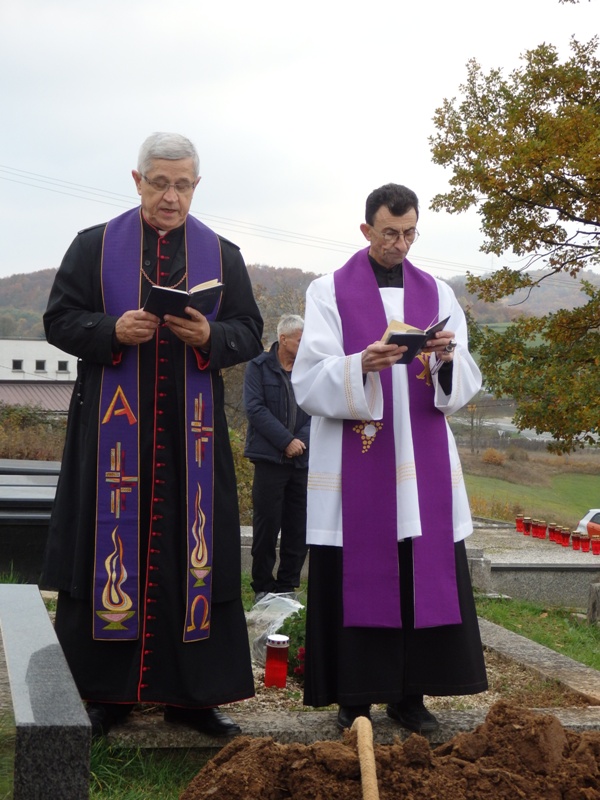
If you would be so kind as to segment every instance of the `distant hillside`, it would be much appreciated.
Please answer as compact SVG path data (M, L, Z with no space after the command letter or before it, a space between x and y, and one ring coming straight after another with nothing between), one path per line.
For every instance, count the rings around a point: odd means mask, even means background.
M570 309L583 304L586 297L579 291L579 282L566 276L550 277L528 295L523 291L514 296L492 304L483 303L466 291L466 276L457 276L447 281L456 294L463 308L470 308L475 318L481 322L500 322L509 321L519 315L539 315L562 308ZM41 319L55 274L56 269L46 269L35 272L16 275L0 279L0 337L44 337ZM304 313L304 298L307 287L318 275L293 268L277 268L259 264L250 264L248 269L261 311L265 319L265 342L274 340L277 321L281 313ZM600 286L600 275L587 271L584 278L596 286Z
M14 337L33 338L44 338L42 318L56 271L55 269L46 269L30 273L14 275L6 278L0 278L0 338ZM265 321L265 342L274 340L278 318L283 313L304 313L304 299L307 287L318 275L293 268L276 268L265 265L249 264L248 270L257 299Z
M19 274L0 279L0 337L44 338L42 322L42 315L46 306L50 290L56 271L55 269L45 269L33 273Z
M582 293L580 287L581 278L573 279L566 275L551 276L544 279L539 287L528 290L520 290L513 295L492 304L483 302L466 291L466 276L457 276L447 281L455 293L462 307L469 308L475 319L483 323L500 322L508 322L519 316L539 316L562 309L572 309L587 303L587 296ZM582 278L600 288L600 274L588 270L583 274ZM538 279L544 275L543 271L530 272L534 279Z

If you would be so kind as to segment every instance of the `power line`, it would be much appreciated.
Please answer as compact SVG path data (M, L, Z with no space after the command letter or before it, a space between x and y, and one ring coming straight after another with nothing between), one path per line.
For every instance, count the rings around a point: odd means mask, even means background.
M0 165L0 180L16 183L35 189L52 192L89 201L122 208L133 207L138 202L129 196L36 173ZM356 244L272 227L213 214L202 211L202 218L219 224L222 228L235 233L241 233L245 235L336 252L349 253L355 252L357 248ZM440 270L454 273L458 270L486 273L487 269L461 263L429 258L421 255L420 260Z
M106 190L0 164L0 180L15 183L37 189L120 208L131 208L137 204L137 200L126 195ZM357 250L356 244L320 237L212 214L203 211L201 215L203 219L216 223L226 231L290 244L343 253L351 253ZM491 271L487 268L419 255L416 259L425 266L441 272L468 272L483 275ZM572 285L571 279L561 275L552 275L545 280Z

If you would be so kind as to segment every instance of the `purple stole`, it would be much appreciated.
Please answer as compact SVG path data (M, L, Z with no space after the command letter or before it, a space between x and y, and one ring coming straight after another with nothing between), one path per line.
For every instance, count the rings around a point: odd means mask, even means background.
M435 408L434 393L428 363L417 358L409 365L396 365L380 372L384 408L382 421L344 419L342 449L343 602L345 626L402 628L398 562L396 466L393 420L392 369L408 369L409 404L422 535L413 539L414 623L415 629L461 623L456 581L453 530L451 474L445 417ZM342 323L344 350L347 355L359 352L381 337L388 323L379 288L365 248L354 255L334 276L336 300ZM439 307L438 291L434 279L405 260L403 264L405 321L425 330L437 316Z
M97 492L93 602L93 638L103 640L133 640L140 636L140 554L139 507L139 347L125 347L119 365L104 367L99 413ZM193 348L186 347L183 381L185 385L186 455L187 610L182 639L187 642L208 638L210 631L210 607L212 572L213 489L213 405L210 372L199 370ZM135 208L110 221L104 235L101 272L104 309L107 314L117 316L140 306L143 235L141 209ZM188 215L185 225L185 240L188 287L221 276L220 246L216 234L196 219ZM207 318L214 319L216 308Z

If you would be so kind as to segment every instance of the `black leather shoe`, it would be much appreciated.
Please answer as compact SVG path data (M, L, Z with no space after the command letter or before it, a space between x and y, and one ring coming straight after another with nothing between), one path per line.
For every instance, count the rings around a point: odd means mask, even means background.
M196 709L171 706L165 706L164 713L164 718L166 722L185 725L210 736L234 736L241 733L241 727L217 707Z
M439 728L439 723L436 717L432 713L428 711L424 705L422 696L411 696L405 698L399 703L388 704L386 710L388 717L400 723L404 728L417 733L429 733L435 731Z
M124 721L133 708L133 704L92 703L86 705L86 709L92 728L92 738L94 739L106 736L113 726Z
M346 706L341 706L340 704L337 719L337 727L341 730L350 728L357 717L363 716L370 720L370 705Z

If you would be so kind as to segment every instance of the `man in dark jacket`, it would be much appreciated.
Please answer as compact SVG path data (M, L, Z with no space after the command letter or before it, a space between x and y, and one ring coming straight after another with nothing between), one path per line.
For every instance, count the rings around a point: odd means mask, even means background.
M251 359L261 352L262 321L240 250L188 214L199 178L197 153L191 141L177 134L157 133L145 140L133 176L142 205L103 224L80 232L65 255L52 289L44 319L47 341L78 357L78 377L71 403L64 456L49 531L43 584L59 590L55 629L82 697L87 701L93 734L105 734L114 723L124 719L137 702L165 705L165 719L214 735L235 735L241 729L217 706L253 696L254 689L245 619L241 598L240 530L235 474L224 407L222 369ZM152 285L184 289L214 278L225 284L221 299L207 316L187 306L184 317L166 315L164 321L142 309Z
M253 488L253 509L252 584L257 602L269 592L278 593L290 592L299 586L301 572L306 556L306 507L310 418L296 403L290 378L304 326L303 319L296 315L283 315L277 327L278 340L269 350L247 364L244 385L244 404L249 423L248 427L245 454L255 465ZM276 558L277 537L281 530L280 560L276 579L273 574Z

